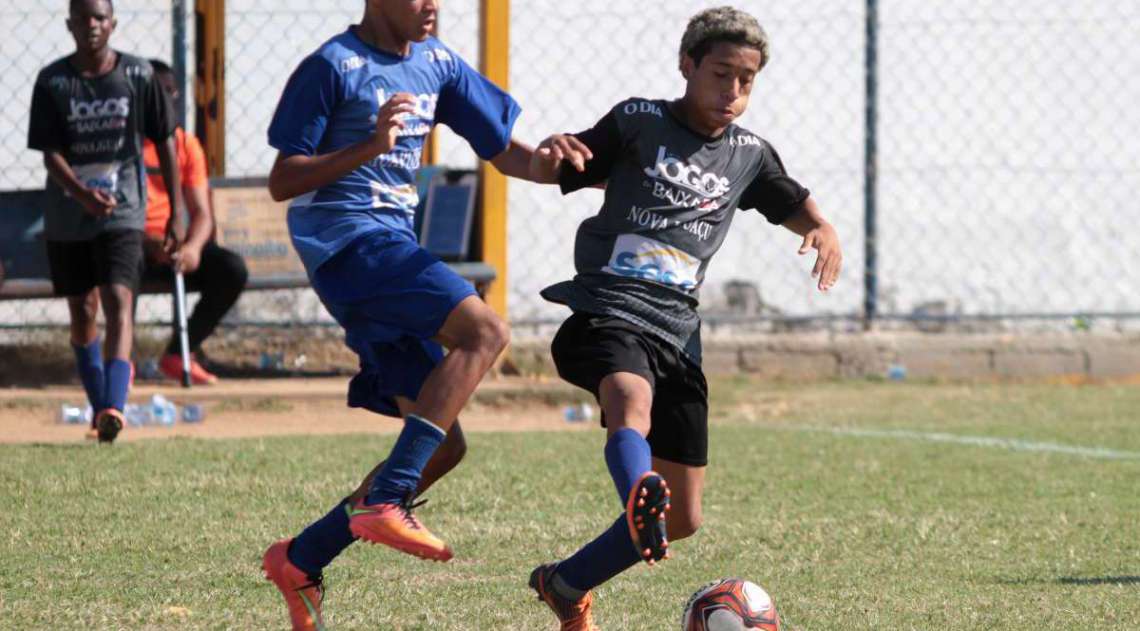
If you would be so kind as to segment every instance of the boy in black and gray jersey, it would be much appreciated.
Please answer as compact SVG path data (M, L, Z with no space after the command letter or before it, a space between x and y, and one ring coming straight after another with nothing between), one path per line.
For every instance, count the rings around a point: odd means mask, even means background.
M625 511L606 532L566 560L534 569L529 583L558 615L564 631L593 629L590 590L642 560L652 564L667 556L668 541L692 536L701 522L701 498L707 461L707 385L700 367L701 351L697 293L712 255L720 248L737 210L757 210L769 221L802 236L801 255L815 248L819 254L813 273L821 291L827 291L837 279L842 261L838 237L805 188L788 176L772 145L732 122L746 109L754 78L769 59L767 37L753 16L726 6L702 12L691 20L682 41L680 67L687 82L686 95L677 101L630 99L617 105L592 128L574 136L588 146L593 156L554 170L535 160L532 170L536 180L559 182L564 193L605 182L605 201L599 213L580 224L575 244L576 278L547 288L541 295L574 310L553 340L552 351L560 376L598 397L608 435L604 456ZM556 135L544 141L536 155L568 156L566 136Z
M44 207L47 250L55 294L67 298L70 315L70 333L79 373L95 415L91 435L103 442L112 442L124 425L122 416L131 377L132 302L141 271L146 205L146 175L143 165L143 135L155 142L168 191L181 191L172 136L176 122L172 106L146 60L112 50L107 44L116 24L111 0L70 0L67 25L76 43L76 52L45 67L37 77L33 92L28 140L29 148L41 151L48 175ZM101 301L107 321L105 362L96 325L96 315ZM177 249L175 224L172 219L166 247ZM179 194L174 208L181 209Z

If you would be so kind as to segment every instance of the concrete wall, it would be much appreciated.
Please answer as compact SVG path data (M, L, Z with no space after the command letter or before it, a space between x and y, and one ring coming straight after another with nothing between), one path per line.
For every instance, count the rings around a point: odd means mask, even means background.
M976 335L932 335L893 333L873 333L846 335L796 335L729 337L705 340L704 369L710 375L749 373L775 379L800 380L885 377L892 373L906 379L964 380L984 379L1025 379L1063 377L1081 379L1110 379L1140 376L1140 335L1040 336ZM555 374L549 355L549 341L530 340L512 345L512 358L521 373Z

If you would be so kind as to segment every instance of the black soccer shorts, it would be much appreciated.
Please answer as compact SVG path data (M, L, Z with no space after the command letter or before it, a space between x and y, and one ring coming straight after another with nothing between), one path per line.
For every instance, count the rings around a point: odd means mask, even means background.
M654 389L654 396L651 411L651 429L647 437L654 457L685 465L701 467L707 465L708 433L708 392L706 380L701 369L678 349L632 323L617 317L576 312L562 324L552 343L552 355L559 374L563 379L592 393L597 399L600 383L605 376L618 372L629 372L644 377Z
M143 264L143 232L136 230L119 230L99 234L90 240L80 241L48 241L46 245L52 283L55 296L78 296L86 294L93 288L115 284L126 286L133 292L137 291Z

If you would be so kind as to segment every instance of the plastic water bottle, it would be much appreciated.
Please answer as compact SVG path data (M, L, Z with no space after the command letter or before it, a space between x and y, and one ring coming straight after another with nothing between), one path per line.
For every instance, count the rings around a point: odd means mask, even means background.
M279 353L262 352L260 356L259 366L262 371L282 371L285 367L284 353Z
M60 408L60 413L59 422L65 424L82 424L84 421L84 410L77 406L73 406L64 404Z
M124 416L128 424L133 427L141 427L153 424L154 420L151 408L149 406L133 404L127 404L124 409Z
M197 404L187 404L182 409L182 421L185 423L198 423L204 421L205 412L201 405Z
M138 374L139 378L146 380L161 380L163 376L160 370L159 365L157 360L150 358L142 362Z
M178 414L177 406L161 395L156 394L152 396L150 407L154 422L157 425L169 427L174 425L177 420Z
M588 403L581 403L564 407L564 419L568 422L583 422L592 418L593 414L593 407Z

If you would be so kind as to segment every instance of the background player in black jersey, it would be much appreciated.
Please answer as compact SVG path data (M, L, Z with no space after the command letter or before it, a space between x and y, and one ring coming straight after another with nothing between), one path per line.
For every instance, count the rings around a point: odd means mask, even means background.
M600 536L567 559L535 568L529 583L558 616L563 631L593 630L591 590L643 559L650 564L667 557L668 540L689 537L699 528L707 452L707 385L700 367L700 321L697 315L697 292L711 256L719 249L737 210L759 210L768 220L804 237L798 253L819 252L812 272L821 291L828 291L838 279L842 259L838 236L805 188L788 176L776 151L764 140L734 123L747 107L756 76L768 61L768 38L754 17L729 6L698 13L689 23L680 48L680 69L687 82L685 96L675 101L630 99L617 105L591 129L573 136L589 147L591 157L583 169L580 158L556 168L535 158L531 172L535 180L560 183L564 193L606 182L605 202L599 214L582 222L575 241L576 278L543 290L544 298L570 306L573 312L553 340L552 354L561 377L598 397L608 435L604 456L625 512ZM554 135L542 143L535 157L568 157L568 136Z
M167 190L176 191L175 208L181 208L181 187L177 170L173 137L176 119L168 98L154 78L150 64L143 59L110 49L109 40L116 26L111 0L70 0L67 26L76 44L75 52L45 67L37 77L33 92L28 147L42 152L48 179L45 194L45 238L55 294L67 298L70 316L70 338L75 351L79 374L95 414L91 435L103 442L112 442L123 427L123 412L131 379L132 303L140 275L146 202L145 172L142 167L142 136L155 141ZM105 350L101 345L95 320L101 302L107 324ZM166 247L172 252L177 250L175 223L180 212L172 212Z

